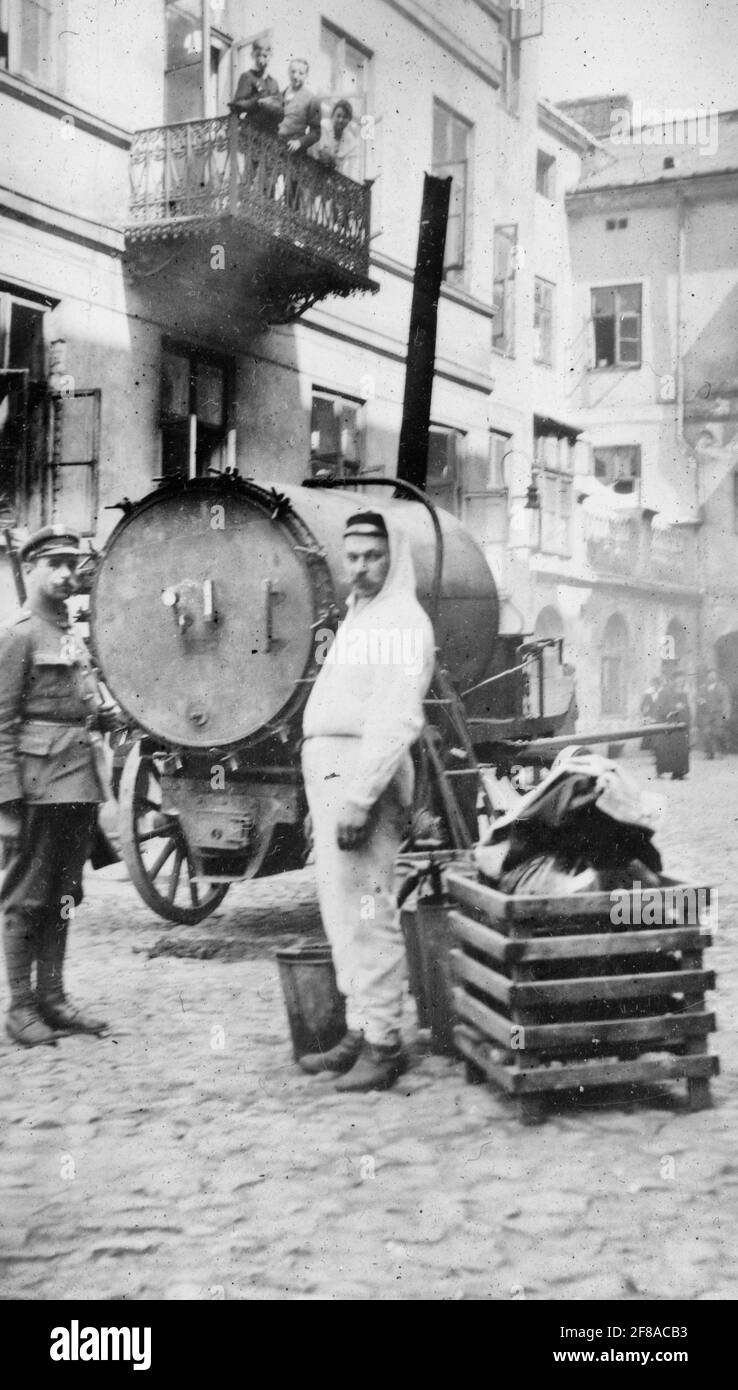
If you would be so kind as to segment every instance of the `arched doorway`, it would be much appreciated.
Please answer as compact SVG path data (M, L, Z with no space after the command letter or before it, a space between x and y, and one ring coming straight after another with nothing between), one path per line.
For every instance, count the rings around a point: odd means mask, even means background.
M603 631L601 665L601 714L608 716L627 715L628 703L628 690L627 673L629 642L628 625L620 613L614 613L608 620Z
M564 636L564 624L558 609L552 605L546 605L539 613L535 623L534 634L534 639L543 639L560 638Z

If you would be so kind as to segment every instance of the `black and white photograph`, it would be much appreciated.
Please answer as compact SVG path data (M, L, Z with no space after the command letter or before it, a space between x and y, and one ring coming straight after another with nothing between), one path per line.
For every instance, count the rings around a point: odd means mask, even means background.
M0 0L0 1303L59 1308L37 1348L45 1376L90 1361L158 1372L154 1305L185 1303L216 1327L223 1302L484 1301L532 1306L556 1305L543 1362L688 1363L692 1319L738 1295L738 214L738 5L726 0L210 0Z

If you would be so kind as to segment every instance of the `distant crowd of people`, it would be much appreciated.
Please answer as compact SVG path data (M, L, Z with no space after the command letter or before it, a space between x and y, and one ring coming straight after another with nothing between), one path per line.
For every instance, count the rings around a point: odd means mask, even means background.
M335 170L350 177L357 177L358 140L351 129L354 113L351 103L343 97L334 102L329 119L323 120L321 102L307 84L309 65L305 59L293 57L288 66L288 85L281 91L276 80L268 71L272 55L271 45L263 39L252 44L252 68L241 75L230 108L240 119L269 134L275 134L284 141L290 154L309 153L327 168Z

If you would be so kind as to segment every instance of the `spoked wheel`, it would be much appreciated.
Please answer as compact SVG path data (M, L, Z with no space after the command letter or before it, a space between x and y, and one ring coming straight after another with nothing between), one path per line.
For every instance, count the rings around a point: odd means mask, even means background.
M119 789L121 850L130 877L143 900L160 916L169 921L181 924L196 924L208 916L223 900L230 884L205 884L196 880L197 867L188 847L178 817L162 811L161 778L155 760L135 745L129 753L124 766Z

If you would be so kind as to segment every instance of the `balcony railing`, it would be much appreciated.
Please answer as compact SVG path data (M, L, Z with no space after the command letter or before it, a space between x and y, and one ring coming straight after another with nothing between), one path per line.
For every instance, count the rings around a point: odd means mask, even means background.
M696 583L695 537L690 529L683 526L653 527L639 515L614 516L584 514L584 535L588 564L599 573L635 578L639 580L690 586Z
M651 531L650 558L650 569L655 578L682 584L694 584L696 571L695 536L691 531L683 526L672 525L667 527L653 527Z
M639 557L639 537L640 521L634 517L609 517L586 514L584 531L588 563L598 572L632 576L638 567Z
M130 222L125 231L129 242L176 237L191 234L229 216L259 238L266 238L310 264L333 273L337 280L334 293L374 287L368 279L371 193L370 183L359 184L304 154L291 155L280 138L261 132L234 115L142 130L134 134L130 162L131 189Z

